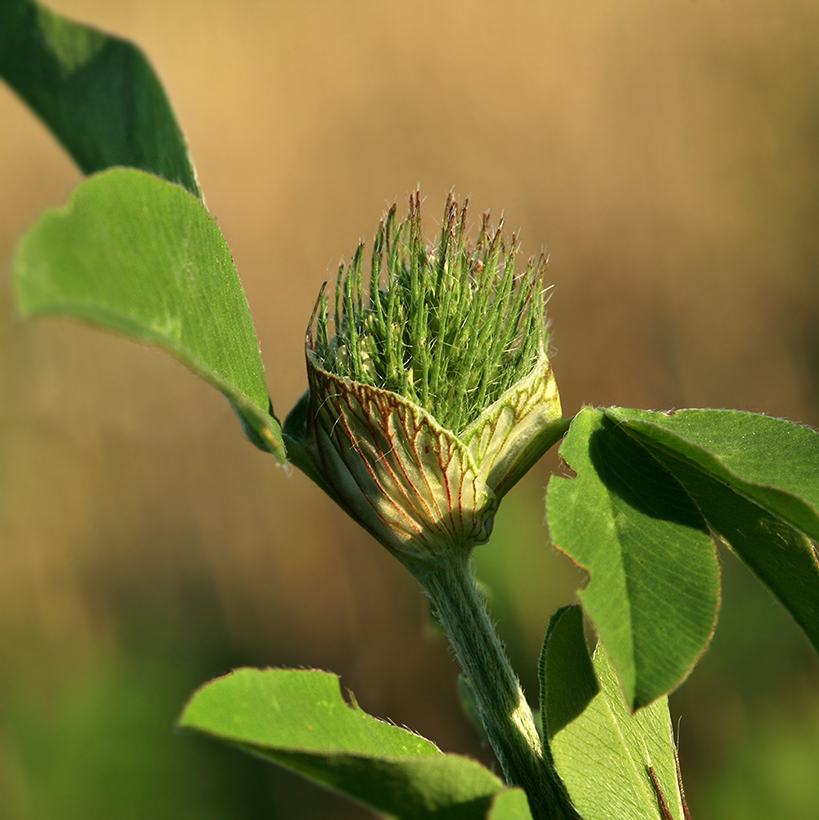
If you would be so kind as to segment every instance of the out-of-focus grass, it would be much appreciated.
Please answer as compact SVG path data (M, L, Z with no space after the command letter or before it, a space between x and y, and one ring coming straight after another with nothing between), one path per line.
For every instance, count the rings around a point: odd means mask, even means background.
M231 245L254 312L276 410L283 416L305 387L300 344L317 289L361 237L369 238L384 207L421 184L431 235L449 189L521 227L525 254L550 250L556 373L568 414L585 402L642 407L720 406L759 410L819 425L819 234L816 230L819 171L819 11L814 3L762 0L657 5L653 0L497 3L243 0L54 0L53 8L136 40L152 57L186 129L207 199ZM244 442L225 401L160 355L67 322L20 323L4 276L0 294L0 816L20 820L140 816L363 817L234 752L171 733L174 717L191 688L236 664L321 666L339 672L366 709L414 728L449 749L490 758L457 710L454 666L444 643L427 637L423 601L399 566L350 524L299 474L288 476ZM673 702L681 722L683 760L694 816L811 818L819 787L804 773L819 757L817 663L797 632L732 559L725 558L725 605L715 644ZM546 545L541 497L554 459L538 468L503 503L494 540L477 558L503 632L530 693L542 629L554 607L571 600L579 574ZM0 259L9 260L15 239L45 206L60 205L80 177L43 129L11 94L0 87Z

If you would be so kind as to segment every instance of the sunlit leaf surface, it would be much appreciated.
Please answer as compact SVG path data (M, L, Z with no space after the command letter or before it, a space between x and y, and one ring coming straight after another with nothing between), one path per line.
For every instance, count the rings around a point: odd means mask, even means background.
M350 695L351 703L344 701L336 675L318 670L241 669L207 684L195 693L182 714L179 725L223 740L295 771L382 812L401 818L458 818L464 820L526 820L530 817L525 797L520 790L505 791L502 782L479 763L466 757L442 753L433 743L409 731L365 714Z
M275 454L283 462L285 457L279 422L269 413L270 404L256 336L246 299L224 237L203 204L186 190L150 174L132 169L113 169L89 178L77 188L66 208L45 212L21 240L13 264L18 303L24 315L58 314L75 317L166 350L224 393L237 413L249 438L258 446Z

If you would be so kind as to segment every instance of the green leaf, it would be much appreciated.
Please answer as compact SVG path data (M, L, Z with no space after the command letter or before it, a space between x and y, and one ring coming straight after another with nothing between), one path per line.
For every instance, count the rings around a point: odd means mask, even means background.
M283 464L286 457L279 423L272 415L258 344L246 299L224 237L201 201L182 188L144 172L131 169L113 169L90 178L77 187L65 209L45 212L19 243L13 265L19 309L26 315L60 314L75 317L166 350L224 393L237 413L251 442L275 454Z
M520 787L501 791L493 798L491 811L487 816L487 820L533 820L525 792Z
M788 610L819 651L819 565L810 539L819 540L819 433L792 422L751 413L720 410L685 410L670 414L613 408L603 412L644 447L685 487L713 531L732 548Z
M727 410L692 409L666 413L608 407L604 412L643 442L666 450L689 461L700 469L724 482L803 531L814 540L819 540L819 433L806 426L760 414Z
M117 165L139 168L181 185L201 199L201 193L183 135L160 83L142 52L132 44L89 27L68 20L29 0L1 0L0 5L0 75L41 118L86 175Z
M553 544L590 572L589 584L579 597L620 675L627 700L636 710L675 688L693 667L713 634L719 602L719 568L714 546L702 515L680 483L639 444L601 411L586 407L576 416L559 452L577 477L552 476L547 493L548 523Z
M544 643L541 665L543 731L549 742L554 764L583 820L663 820L658 788L672 817L679 820L684 817L677 775L675 748L666 698L661 698L632 715L624 698L614 669L602 647L598 647L592 663L586 644L580 607L561 608L553 617ZM649 767L653 770L657 783L652 781Z
M493 806L493 799L504 791L501 781L477 762L461 756L442 753L433 743L411 732L365 714L350 695L351 704L343 700L337 675L316 670L240 669L200 687L184 710L178 726L213 736L293 770L374 809L405 820L413 818L450 818L482 820L489 815L497 820L526 820L527 816L517 791Z

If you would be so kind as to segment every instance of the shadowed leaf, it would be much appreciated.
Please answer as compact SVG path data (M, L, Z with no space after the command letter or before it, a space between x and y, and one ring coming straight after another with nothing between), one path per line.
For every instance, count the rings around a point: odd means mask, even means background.
M0 75L41 118L86 175L114 166L128 166L143 169L183 186L198 197L202 196L183 135L160 83L143 53L131 43L67 19L30 0L3 0L0 4Z
M703 651L713 633L719 601L719 570L714 546L703 517L683 487L647 451L598 410L585 408L574 420L559 453L576 474L574 478L555 476L550 480L547 497L548 521L553 544L590 572L588 587L580 593L581 601L621 677L627 699L634 709L645 705L679 685Z
M443 754L433 743L405 729L383 722L364 713L353 699L350 705L342 698L338 677L318 670L241 669L207 684L196 692L180 717L179 726L212 736L291 769L376 810L406 820L426 818L451 818L459 820L529 820L528 807L524 793L513 789L509 798L501 781L476 761L456 755Z
M674 743L666 698L662 698L632 715L623 695L617 676L603 649L599 646L592 661L584 638L581 608L574 606L561 609L552 617L541 660L543 733L548 737L555 766L584 820L664 820L661 802L674 820L683 820L683 811L677 776Z
M819 565L810 539L819 540L819 433L802 425L758 414L720 410L685 410L670 414L611 408L604 412L640 443L685 487L713 531L730 546L792 615L819 651Z

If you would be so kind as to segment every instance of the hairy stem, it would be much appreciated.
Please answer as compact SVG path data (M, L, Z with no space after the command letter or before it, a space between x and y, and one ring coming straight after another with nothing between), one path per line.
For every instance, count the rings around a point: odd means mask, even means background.
M429 596L474 692L485 731L499 761L509 785L522 787L527 794L534 820L581 820L573 808L555 771L535 725L531 710L507 657L476 586L469 559L464 557L443 565L425 567L414 572Z

